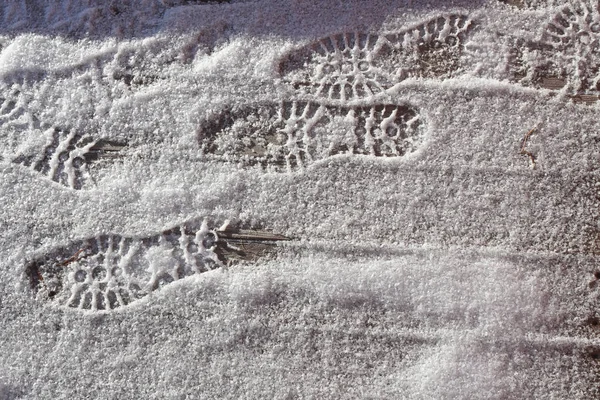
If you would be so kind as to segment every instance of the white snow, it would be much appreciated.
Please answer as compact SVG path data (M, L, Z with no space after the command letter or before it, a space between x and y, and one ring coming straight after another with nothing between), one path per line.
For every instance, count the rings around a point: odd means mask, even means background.
M561 7L550 6L519 10L496 1L269 0L183 5L184 1L130 0L121 2L118 14L102 1L40 1L9 0L0 10L0 400L102 398L313 399L590 399L599 397L600 329L596 323L599 289L591 283L598 268L600 131L599 102L589 105L570 102L568 87L555 94L510 82L505 64L510 35L534 40ZM469 15L478 25L466 47L461 74L444 79L408 78L381 95L335 106L368 106L379 101L416 106L426 130L425 141L408 157L388 158L342 154L323 159L300 171L283 173L212 161L201 153L197 133L199 122L224 107L295 99L276 71L280 57L320 37L348 31L393 32L451 12ZM25 276L26 261L75 240L108 233L143 238L203 216L257 224L294 239L281 245L276 257L200 274L170 283L140 300L110 312L84 311L48 305L33 296ZM94 137L129 143L120 156L94 164L82 190L72 189L27 166L10 161L15 154L33 154L51 140L53 129L74 129ZM159 247L148 255L155 274L176 263L169 252ZM520 150L525 133L536 127L525 148L535 156L535 166ZM340 117L340 127L353 124Z

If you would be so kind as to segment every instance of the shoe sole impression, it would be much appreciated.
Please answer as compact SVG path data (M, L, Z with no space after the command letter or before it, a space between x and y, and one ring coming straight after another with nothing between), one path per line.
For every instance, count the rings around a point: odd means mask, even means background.
M554 91L564 90L573 101L591 103L597 101L600 97L600 57L596 54L600 43L600 12L597 2L581 1L563 6L546 26L539 40L530 42L518 39L509 56L510 62L509 68L515 81L521 84Z
M400 32L379 35L359 32L346 32L323 38L291 52L278 63L278 72L284 82L301 93L323 98L347 100L370 97L384 91L399 82L409 77L440 78L449 77L460 68L459 60L466 37L473 26L472 21L465 15L448 15L436 18Z
M256 104L239 108L225 108L209 116L200 123L198 130L198 138L204 154L214 159L240 163L245 166L261 165L264 169L276 172L293 172L303 169L316 162L340 154L348 154L379 157L404 157L418 149L425 139L425 124L417 108L406 104L380 104L372 106L340 107L323 105L315 102L295 101L285 101L281 103Z
M536 9L550 6L551 1L545 0L497 0L501 3L520 9Z
M118 157L120 153L126 146L124 142L94 138L91 134L82 133L80 129L63 129L45 121L40 120L30 106L33 96L22 89L23 85L15 84L6 88L5 92L0 97L0 128L3 133L3 140L7 140L11 150L6 150L3 159L7 162L12 162L29 168L64 186L74 189L82 189L90 177L89 168L91 164Z
M48 140L43 149L38 148L32 149L18 155L12 159L13 163L20 164L44 175L53 181L70 188L78 190L83 188L85 183L90 179L89 167L93 162L109 160L119 156L119 153L126 145L122 143L100 140L96 141L90 135L82 135L73 130L69 132L62 131L54 127L43 133Z
M74 242L46 253L25 264L25 275L36 298L50 304L91 311L110 310L125 306L174 281L241 261L252 261L269 253L278 241L289 240L283 236L261 231L233 229L225 227L217 230L210 230L205 219L202 223L190 222L158 234L146 237L129 237L113 234L106 234Z

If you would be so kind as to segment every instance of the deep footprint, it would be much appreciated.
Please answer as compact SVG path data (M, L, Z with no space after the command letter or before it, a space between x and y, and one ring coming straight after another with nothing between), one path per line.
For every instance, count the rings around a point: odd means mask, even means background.
M465 15L449 15L436 18L409 29L396 33L377 35L358 32L346 32L320 39L290 53L279 62L278 69L283 81L302 93L332 99L348 100L368 97L384 91L399 82L409 77L440 78L450 77L457 72L460 66L459 60L466 37L473 26L472 21Z
M417 150L424 141L425 132L423 120L417 108L409 105L384 104L368 107L336 107L321 105L314 102L289 101L278 104L263 104L237 109L222 110L201 122L198 133L198 137L204 153L224 161L239 162L247 166L260 165L264 168L278 172L292 172L306 167L317 161L339 154L349 154L382 157L403 157Z
M226 229L220 230L210 230L205 220L201 224L193 222L182 225L153 236L138 238L109 234L73 242L46 254L28 263L25 268L25 274L33 291L38 299L56 305L85 310L109 310L125 306L174 281L221 267L239 260L252 261L269 253L278 241L289 240L284 236L258 231Z
M530 86L558 91L563 90L576 102L596 102L600 97L600 58L597 54L598 46L600 42L600 13L597 2L578 2L570 5L563 6L548 24L544 30L539 40L531 42L527 42L523 40L517 41L510 56L510 68L514 80L526 86Z

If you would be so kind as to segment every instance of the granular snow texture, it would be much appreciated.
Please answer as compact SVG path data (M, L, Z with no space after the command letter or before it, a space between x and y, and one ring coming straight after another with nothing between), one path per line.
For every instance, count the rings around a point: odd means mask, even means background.
M600 9L597 1L243 0L220 1L142 0L112 1L62 0L6 0L0 10L0 399L262 399L600 399L600 269L600 194L600 101ZM290 238L261 258L201 269L213 255L206 223L219 234L216 223L270 231ZM149 283L143 294L124 302L115 297L133 278ZM85 285L91 297L74 300Z

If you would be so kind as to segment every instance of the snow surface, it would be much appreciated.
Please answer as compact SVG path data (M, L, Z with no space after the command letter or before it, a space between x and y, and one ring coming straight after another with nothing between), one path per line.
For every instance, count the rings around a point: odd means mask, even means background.
M0 399L154 398L159 399L356 398L367 399L598 399L600 340L597 319L598 289L593 283L598 249L598 166L600 162L598 105L573 104L562 91L558 95L508 82L504 63L507 35L534 40L558 9L550 6L519 10L496 1L272 0L183 5L184 1L134 0L119 2L71 0L32 1L6 0L0 8L0 98L16 93L16 114L21 103L40 120L27 119L27 112L0 127ZM276 173L207 160L201 155L197 135L198 122L223 106L287 99L295 94L281 84L275 66L282 55L317 38L348 31L392 32L449 12L467 14L479 24L466 50L468 63L461 75L447 79L407 78L379 99L415 105L422 112L427 139L418 151L403 159L337 155L295 173ZM89 312L49 306L33 296L24 277L24 265L34 255L81 238L108 233L136 236L150 235L202 216L257 224L295 239L281 246L277 258L213 271L174 282L138 301L111 312ZM75 191L9 159L40 147L47 128L39 121L129 143L122 157L100 165L89 185ZM520 150L524 134L536 126L526 149L536 155L535 168ZM353 105L370 105L373 100L364 98ZM121 78L133 73L133 85Z

